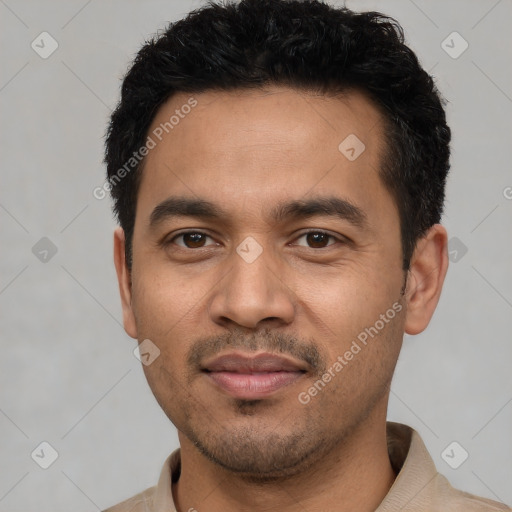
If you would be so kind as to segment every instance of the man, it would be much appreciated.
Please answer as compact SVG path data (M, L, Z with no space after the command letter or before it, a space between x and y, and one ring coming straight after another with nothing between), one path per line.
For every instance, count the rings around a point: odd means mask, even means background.
M167 458L158 484L108 511L270 511L456 511L511 510L504 505L457 491L438 473L418 434L406 425L385 422L390 386L404 333L417 334L426 328L438 303L448 264L446 230L440 225L449 160L450 133L437 89L404 42L400 25L379 13L355 13L316 1L246 0L231 4L209 4L175 24L141 49L123 84L121 100L111 120L106 143L108 181L121 227L114 234L115 257L126 332L140 343L147 380L160 406L177 428L181 448Z

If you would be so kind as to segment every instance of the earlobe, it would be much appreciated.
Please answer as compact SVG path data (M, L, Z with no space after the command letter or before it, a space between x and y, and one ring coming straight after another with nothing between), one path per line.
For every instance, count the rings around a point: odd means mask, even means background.
M125 237L123 229L119 227L114 231L114 260L118 281L121 300L123 313L123 322L126 333L132 338L137 339L137 332L134 314L132 307L132 298L131 275L126 263L125 252Z
M448 266L447 233L443 226L436 224L430 228L426 234L419 240L411 260L406 291L407 311L405 325L405 333L413 335L422 332L429 324L439 300Z

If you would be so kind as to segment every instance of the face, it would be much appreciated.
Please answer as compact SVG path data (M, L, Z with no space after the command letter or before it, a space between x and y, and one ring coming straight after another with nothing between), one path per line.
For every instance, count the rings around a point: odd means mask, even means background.
M146 157L136 208L131 279L124 278L124 310L126 331L141 341L149 338L161 354L143 370L161 407L178 429L181 442L193 443L209 459L238 474L276 476L294 473L320 459L359 427L385 420L388 389L402 342L406 307L401 292L404 282L399 219L396 205L377 174L383 154L383 124L379 112L361 93L351 92L337 98L313 95L285 88L271 87L264 90L208 93L175 95L159 111L148 134L159 133L161 138ZM179 110L179 121L161 135L158 129ZM182 106L198 102L190 110Z

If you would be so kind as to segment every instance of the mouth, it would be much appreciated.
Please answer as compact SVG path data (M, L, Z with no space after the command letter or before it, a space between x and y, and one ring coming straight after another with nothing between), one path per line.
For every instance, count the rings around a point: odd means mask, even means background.
M292 384L302 377L307 371L307 365L303 363L278 354L262 353L255 355L232 352L206 362L201 369L204 374L215 386L234 398L252 400L265 398Z

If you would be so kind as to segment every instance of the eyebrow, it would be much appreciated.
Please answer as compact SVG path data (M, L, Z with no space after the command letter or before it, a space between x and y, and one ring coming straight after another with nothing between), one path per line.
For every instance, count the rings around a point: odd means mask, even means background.
M282 223L292 220L302 220L317 216L335 217L349 222L358 228L368 228L368 222L367 215L363 210L347 200L337 197L319 197L303 200L294 200L279 204L270 210L269 215L270 220L275 223ZM226 211L212 202L202 199L179 197L170 197L160 203L155 207L150 216L150 227L154 227L164 221L177 217L192 217L204 220L222 221L229 217Z

